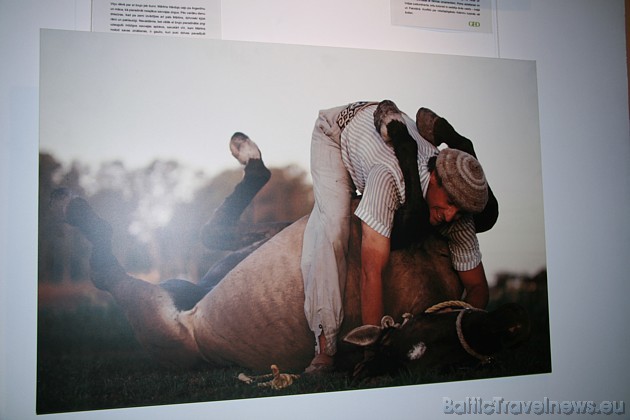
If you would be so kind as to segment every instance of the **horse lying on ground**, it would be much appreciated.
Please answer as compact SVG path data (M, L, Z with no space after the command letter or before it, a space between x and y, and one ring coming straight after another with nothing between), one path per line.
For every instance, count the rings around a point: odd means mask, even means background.
M284 229L247 246L233 258L210 269L211 274L198 284L180 280L167 281L161 285L151 284L128 275L113 255L111 244L112 230L109 224L98 216L84 199L61 194L65 221L78 228L93 245L90 262L92 282L99 288L109 292L124 312L140 344L160 362L171 367L193 366L199 363L209 363L216 366L237 365L257 371L267 371L273 363L285 371L302 371L309 363L314 353L314 337L305 320L303 282L300 267L302 240L307 216ZM463 288L452 266L447 243L439 236L429 236L421 243L392 252L383 280L384 310L396 320L400 320L405 313L420 314L428 307L438 302L461 298ZM355 217L352 223L348 260L348 270L344 300L344 318L340 337L361 325L360 302L360 223ZM245 166L245 176L223 207L235 206L236 210L223 212L235 220L266 181L268 174L263 170L250 170L250 164L262 165L261 159L253 159ZM513 325L505 325L500 333L509 335L514 325L522 323L520 319ZM209 223L204 230L211 233L218 223Z

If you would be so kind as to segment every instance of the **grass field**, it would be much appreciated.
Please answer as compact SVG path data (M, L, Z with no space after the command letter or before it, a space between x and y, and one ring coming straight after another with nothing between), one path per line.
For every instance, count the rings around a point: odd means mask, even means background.
M251 373L239 368L202 368L194 370L178 371L166 369L147 356L136 342L129 326L115 304L92 305L87 302L71 308L58 309L40 306L38 322L37 414L197 402L339 391L368 388L454 381L551 372L551 366L546 291L516 293L491 302L490 309L506 300L520 302L529 310L533 325L532 338L520 348L498 355L496 363L471 369L452 369L448 371L430 371L419 373L402 372L393 377L381 378L367 384L352 384L346 373L342 372L320 377L300 377L291 387L281 390L274 390L240 382L237 377L240 372Z

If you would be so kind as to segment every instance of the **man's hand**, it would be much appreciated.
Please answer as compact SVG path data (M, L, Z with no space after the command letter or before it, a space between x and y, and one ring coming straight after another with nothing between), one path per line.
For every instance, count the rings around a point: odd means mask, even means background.
M389 260L390 248L390 239L380 234L363 222L362 223L362 236L361 249L362 265L361 288L361 311L363 324L380 325L380 321L384 314L382 282L382 274Z
M476 267L467 271L462 271L458 272L459 277L466 291L465 301L468 303L479 309L483 309L487 306L489 298L489 290L484 268L482 262Z

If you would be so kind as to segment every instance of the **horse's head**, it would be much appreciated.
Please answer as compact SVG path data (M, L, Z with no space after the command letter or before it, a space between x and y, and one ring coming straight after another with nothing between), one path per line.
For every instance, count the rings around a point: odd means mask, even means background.
M529 337L530 331L529 316L523 307L515 303L510 303L490 312L467 309L438 313L424 313L417 316L406 315L400 323L395 323L391 317L384 317L381 326L365 325L354 329L343 338L345 342L361 347L365 350L364 358L354 369L353 376L355 380L392 373L403 368L414 370L465 364L489 363L494 355L504 349L511 349L523 343Z

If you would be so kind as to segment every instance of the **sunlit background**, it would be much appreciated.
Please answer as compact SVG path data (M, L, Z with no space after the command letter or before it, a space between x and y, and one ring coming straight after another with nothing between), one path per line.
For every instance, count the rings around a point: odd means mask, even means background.
M80 180L80 191L88 196L110 188L127 197L135 195L126 232L145 242L155 234L151 232L170 223L177 205L191 202L208 181L227 170L236 171L229 182L238 182L240 167L228 151L228 140L234 131L244 131L261 146L264 160L270 167L302 172L308 185L310 137L318 110L357 100L393 99L402 110L413 116L418 106L427 106L446 117L460 133L471 138L500 204L500 220L492 231L479 235L485 267L491 282L503 272L534 274L545 267L545 252L536 75L534 62L388 52L204 40L175 39L52 31L42 39L41 122L41 150L63 166L54 176L73 171ZM215 198L221 200L231 190L228 184Z

